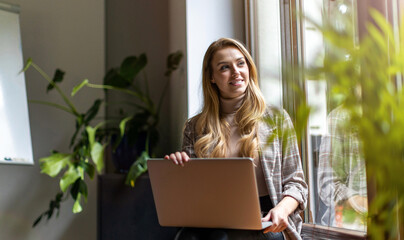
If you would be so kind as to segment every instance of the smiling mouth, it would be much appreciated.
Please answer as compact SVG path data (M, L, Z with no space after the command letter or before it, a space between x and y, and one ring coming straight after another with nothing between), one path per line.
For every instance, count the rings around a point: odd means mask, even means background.
M236 80L230 81L230 83L228 84L236 86L240 85L245 81L243 79L240 79Z

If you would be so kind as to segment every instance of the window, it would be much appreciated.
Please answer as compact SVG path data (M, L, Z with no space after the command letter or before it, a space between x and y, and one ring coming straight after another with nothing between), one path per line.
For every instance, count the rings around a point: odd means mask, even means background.
M312 113L309 118L307 130L307 151L306 160L308 177L311 189L309 213L313 223L325 226L336 227L366 232L367 196L366 169L361 144L358 138L356 129L352 129L347 126L349 117L348 113L340 106L337 99L331 99L328 93L331 81L327 79L313 80L305 76L304 83L307 102L312 108ZM357 8L355 0L322 1L305 1L302 10L304 15L320 23L327 22L343 33L350 32L352 44L356 46L358 41L357 20ZM328 50L333 46L328 46L321 33L309 20L304 19L302 25L302 47L304 64L308 67L315 65L323 67L325 55L335 53ZM335 58L339 58L343 61L350 59L349 53L340 52Z
M325 57L336 53L325 40L321 32L316 29L313 22L321 24L327 22L340 31L348 33L353 46L357 45L362 35L367 31L366 23L371 19L368 12L369 8L377 8L397 29L399 16L403 17L404 0L382 1L335 0L286 0L278 1L256 0L246 0L248 44L251 48L258 67L262 89L269 103L284 107L293 118L299 105L298 94L304 94L306 100L313 110L301 140L301 153L309 189L309 199L303 232L307 236L315 234L320 238L333 239L365 239L367 231L367 221L368 199L374 192L368 192L366 172L362 150L362 145L358 138L357 130L346 125L350 117L339 104L338 98L331 98L329 76L314 80L298 71L286 68L285 62L307 67L323 67ZM342 61L351 59L350 54L340 51L334 56ZM351 86L352 94L361 95L361 89L356 86ZM403 81L401 75L398 75L396 84L400 89ZM293 90L297 86L301 93ZM301 15L292 14L297 10Z

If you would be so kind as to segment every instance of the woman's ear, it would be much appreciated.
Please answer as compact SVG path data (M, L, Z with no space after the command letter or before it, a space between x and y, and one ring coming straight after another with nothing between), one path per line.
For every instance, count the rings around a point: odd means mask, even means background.
M211 83L215 84L216 83L214 79L213 78L209 81L211 81Z

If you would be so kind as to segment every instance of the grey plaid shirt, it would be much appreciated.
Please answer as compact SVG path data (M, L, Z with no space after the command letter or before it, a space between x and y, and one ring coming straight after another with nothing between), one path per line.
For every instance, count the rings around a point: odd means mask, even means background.
M301 163L297 141L292 122L285 110L281 111L273 107L268 107L265 117L266 123L262 122L259 127L260 153L259 159L260 159L264 173L266 183L270 197L274 206L280 202L286 196L290 196L297 200L299 204L298 208L289 217L289 226L283 232L286 239L301 239L300 234L302 224L302 220L299 213L305 209L307 201L307 185L305 181ZM184 128L182 150L186 152L192 159L197 157L194 150L194 144L198 138L195 131L196 116L187 121Z

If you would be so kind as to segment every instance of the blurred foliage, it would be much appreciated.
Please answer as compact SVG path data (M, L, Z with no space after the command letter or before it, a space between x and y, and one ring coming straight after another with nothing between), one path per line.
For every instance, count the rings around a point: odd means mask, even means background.
M368 34L361 39L359 43L352 42L354 32L347 21L348 29L338 29L330 22L325 21L321 26L311 21L322 33L328 48L327 54L322 57L320 67L305 69L305 74L309 79L318 80L326 79L330 97L335 105L339 105L352 116L349 121L350 126L358 129L359 138L363 145L369 187L377 189L375 196L369 196L370 203L368 215L368 233L371 239L395 239L399 230L397 227L403 224L404 214L404 181L401 175L404 168L404 96L402 74L404 70L404 19L400 22L399 41L394 34L392 27L378 11L374 10L369 11L375 23L367 23ZM306 123L308 114L298 114L297 123ZM302 105L302 112L306 113L310 106Z

